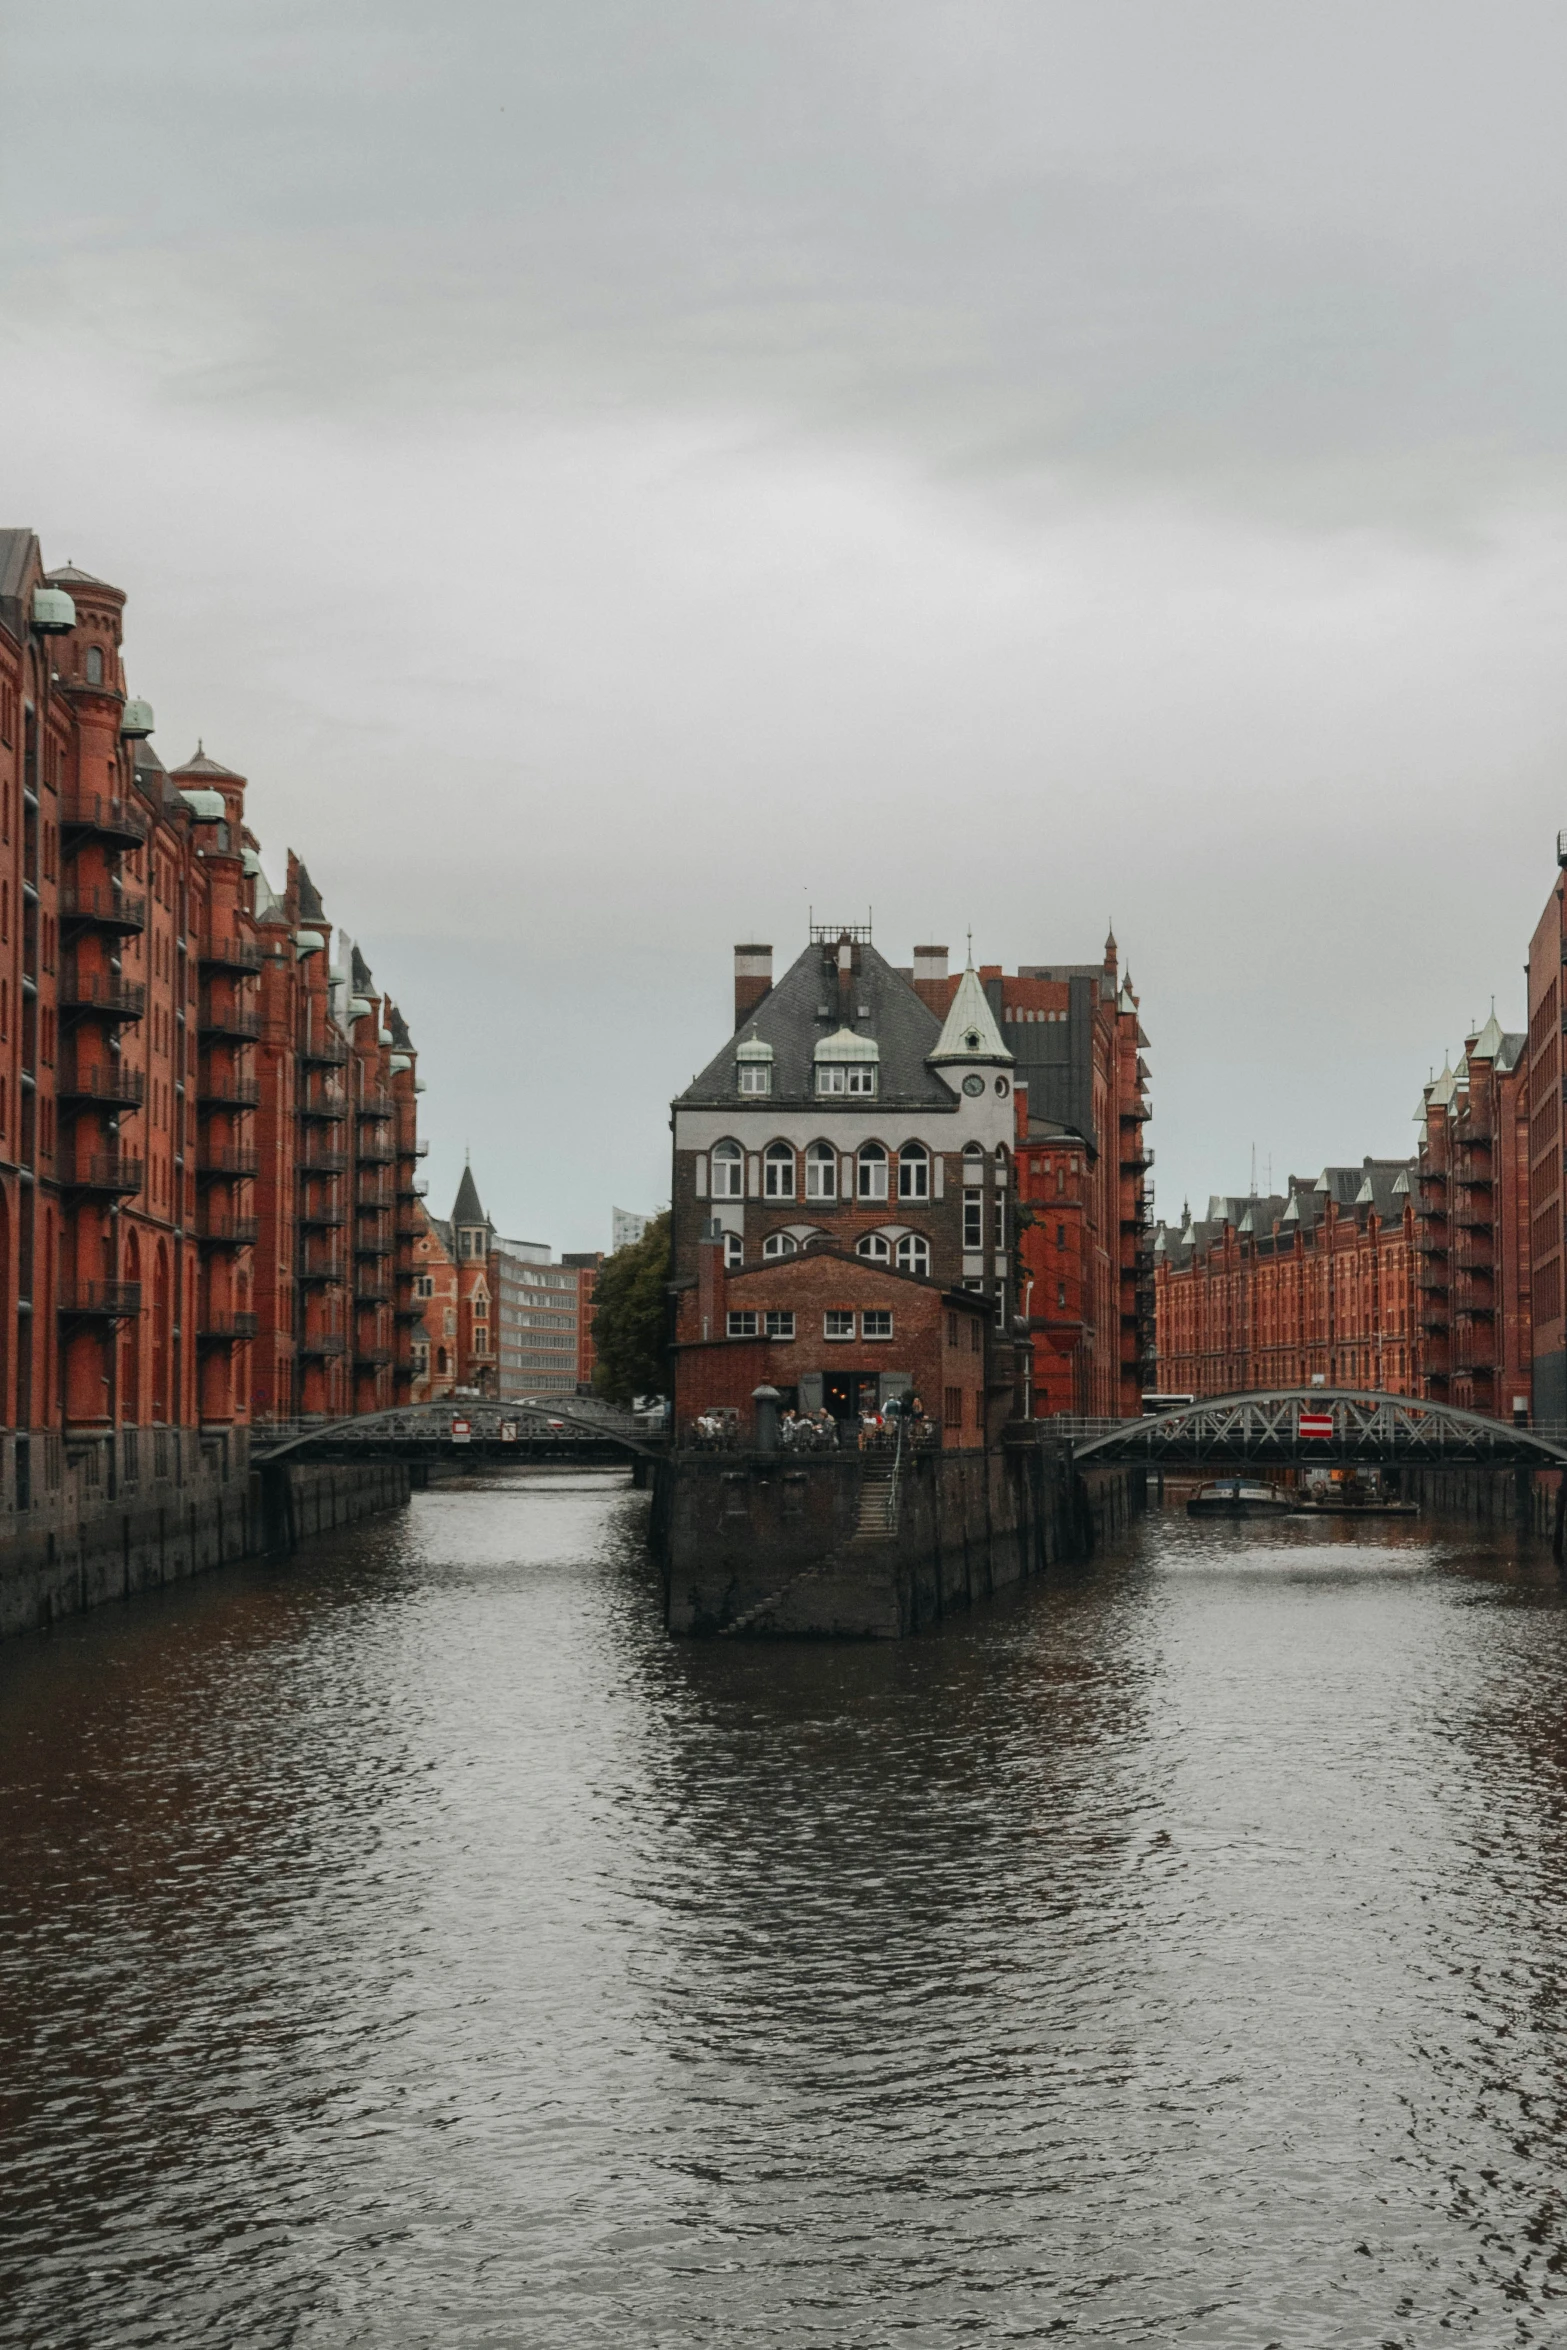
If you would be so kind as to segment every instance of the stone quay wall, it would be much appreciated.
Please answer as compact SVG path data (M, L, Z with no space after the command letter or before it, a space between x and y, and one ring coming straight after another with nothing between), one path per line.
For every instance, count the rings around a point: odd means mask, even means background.
M44 1626L55 1619L273 1550L407 1503L410 1482L405 1464L389 1461L350 1465L282 1463L268 1470L251 1469L245 1431L231 1431L204 1438L189 1430L169 1429L155 1450L144 1431L128 1477L120 1460L110 1465L101 1446L73 1462L56 1439L33 1440L28 1507L17 1509L15 1438L0 1438L0 1638Z
M991 1451L917 1453L903 1464L895 1526L885 1538L865 1539L859 1524L862 1487L885 1464L874 1455L685 1454L658 1465L652 1538L665 1572L667 1626L674 1633L698 1635L734 1630L756 1637L896 1638L906 1636L1056 1563L1083 1559L1125 1530L1145 1501L1145 1471L1125 1464L1077 1475L1069 1447L1023 1435Z

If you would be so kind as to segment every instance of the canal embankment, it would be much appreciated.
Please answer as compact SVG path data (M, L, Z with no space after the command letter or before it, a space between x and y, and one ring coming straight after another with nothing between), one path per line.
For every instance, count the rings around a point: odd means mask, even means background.
M58 1438L34 1439L19 1490L15 1439L0 1444L0 1638L43 1626L54 1620L272 1551L404 1505L409 1495L409 1470L400 1462L251 1465L245 1430L210 1437L173 1429L137 1433L138 1443L112 1457L98 1445L74 1457Z
M897 1640L1062 1562L1082 1560L1123 1532L1145 1505L1146 1474L1140 1465L1116 1464L1079 1473L1069 1444L1044 1438L1024 1422L993 1450L918 1450L892 1462L881 1452L693 1452L672 1457L657 1470L652 1539L664 1570L667 1627L678 1634Z

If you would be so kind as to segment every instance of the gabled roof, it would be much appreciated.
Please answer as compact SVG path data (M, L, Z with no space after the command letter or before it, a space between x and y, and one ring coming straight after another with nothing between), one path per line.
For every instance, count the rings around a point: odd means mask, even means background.
M361 996L370 994L373 990L373 976L356 943L351 946L350 969L353 993Z
M412 1040L404 1018L395 1005L388 1003L384 1007L386 1023L391 1033L394 1047L400 1050L412 1050Z
M319 922L326 920L324 905L303 861L296 860L299 913L302 922Z
M962 975L935 1048L926 1056L932 1065L973 1062L1012 1064L1013 1058L1004 1041L979 979L970 963Z
M817 1042L840 1027L836 947L811 943L745 1020L743 1035L773 1049L772 1093L763 1097L737 1097L735 1065L740 1039L732 1035L677 1100L678 1107L762 1108L766 1104L811 1103L827 1116L841 1109L864 1110L864 1097L816 1099L813 1058ZM953 1111L952 1091L926 1063L941 1026L910 984L868 941L860 945L850 1004L853 1034L875 1040L879 1057L877 1102L883 1106Z
M1470 1049L1470 1058L1494 1061L1504 1042L1504 1034L1493 1010L1487 1022Z

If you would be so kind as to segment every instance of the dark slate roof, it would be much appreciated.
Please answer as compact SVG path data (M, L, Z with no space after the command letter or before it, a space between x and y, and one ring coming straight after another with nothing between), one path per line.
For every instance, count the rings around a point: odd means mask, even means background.
M398 1008L390 1002L384 1006L387 1025L392 1035L394 1047L401 1050L412 1050L412 1040L405 1021Z
M325 920L325 909L319 894L302 860L296 860L299 913L302 922L317 922Z
M239 773L214 760L207 754L199 743L197 753L173 772L179 777L194 776L218 777L229 780L243 780Z
M1503 1045L1496 1057L1495 1066L1499 1072L1509 1072L1515 1067L1523 1054L1528 1042L1527 1033L1506 1031L1503 1036Z
M448 1257L455 1259L456 1253L453 1228L451 1222L427 1215L427 1221L432 1231L439 1239Z
M114 588L107 582L73 564L69 563L64 566L50 571L45 576L50 586L60 586L69 590L73 585L106 589L112 594L123 595L124 591Z
M356 943L351 949L351 977L353 993L366 996L373 990L373 976Z
M29 572L38 559L37 534L26 528L0 529L0 621L15 640L19 642L25 633L26 622L20 601Z
M813 1058L816 1043L839 1028L836 947L812 944L799 956L757 1008L677 1100L678 1106L733 1106L736 1100L735 1051L739 1043L754 1036L774 1049L772 1102L809 1104L825 1113L844 1108L861 1115L868 1105L862 1097L816 1098ZM941 1034L941 1025L906 980L867 942L859 948L860 967L855 975L850 1007L854 1032L874 1038L879 1048L878 1103L882 1107L955 1111L956 1097L925 1061Z
M466 1165L450 1218L451 1226L485 1224L489 1222L480 1202L470 1165Z
M1093 1007L1102 973L1095 967L1065 966L1019 966L1019 976L1069 981L1069 1007L1066 1022L1005 1022L1002 1016L1005 1008L1005 981L988 980L985 991L1006 1045L1014 1058L1016 1083L1027 1086L1030 1130L1049 1134L1059 1129L1082 1138L1090 1149L1094 1148L1092 1036Z

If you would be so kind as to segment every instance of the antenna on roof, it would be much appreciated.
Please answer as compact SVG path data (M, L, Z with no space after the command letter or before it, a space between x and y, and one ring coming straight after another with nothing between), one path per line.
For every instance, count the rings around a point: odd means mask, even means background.
M1257 1197L1256 1166L1257 1154L1255 1141L1251 1147L1250 1196L1253 1200Z

